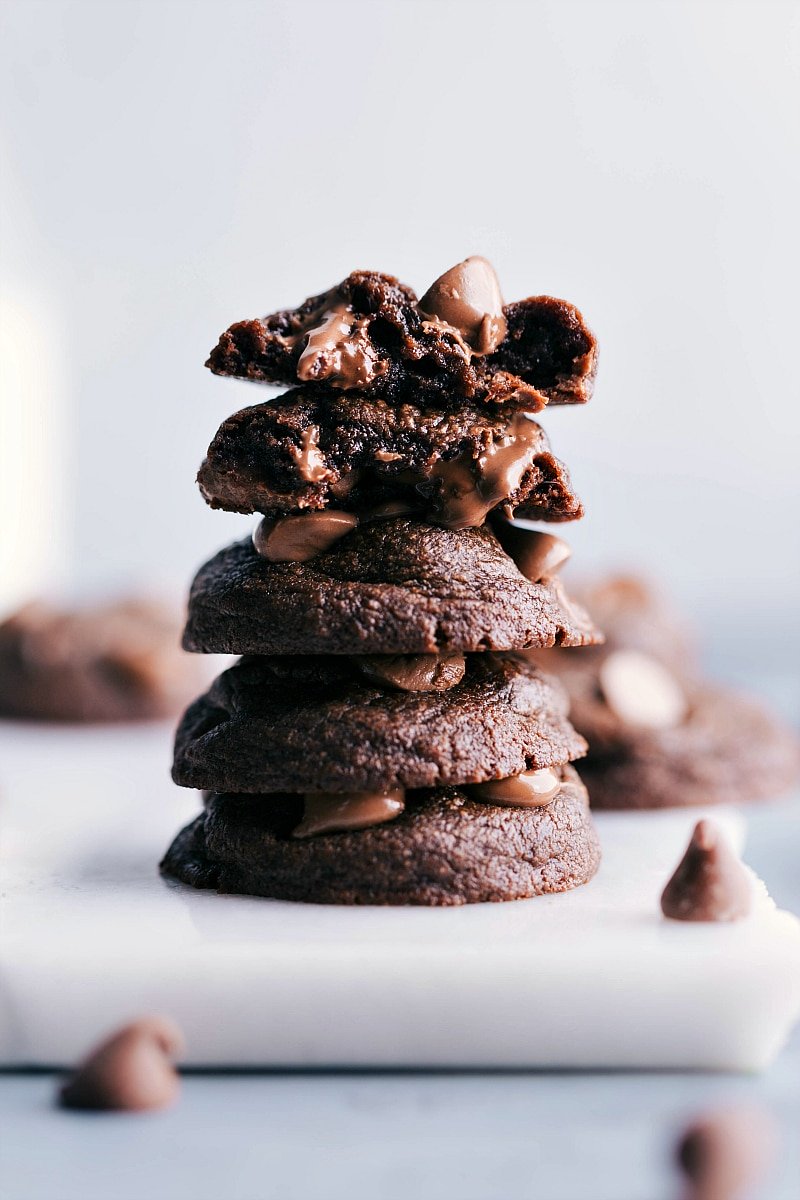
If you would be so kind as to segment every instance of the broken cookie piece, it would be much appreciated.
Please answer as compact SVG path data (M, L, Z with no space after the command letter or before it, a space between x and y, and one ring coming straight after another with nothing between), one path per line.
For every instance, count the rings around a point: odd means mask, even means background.
M449 405L464 398L536 412L548 403L583 403L591 397L598 353L595 339L574 305L544 295L504 305L495 272L486 260L475 255L445 272L418 301L414 291L390 275L356 270L338 285L292 309L282 310L265 317L237 322L222 334L206 365L216 374L274 383L324 382L335 389L360 391L395 404L411 401Z
M491 511L556 522L578 519L584 512L565 467L552 453L544 430L526 414L507 409L486 410L468 404L446 411L368 400L360 395L310 387L294 390L271 402L243 409L224 421L210 445L197 477L201 492L212 508L274 516L327 509L373 515L376 507L401 500L427 520L454 528L480 525Z

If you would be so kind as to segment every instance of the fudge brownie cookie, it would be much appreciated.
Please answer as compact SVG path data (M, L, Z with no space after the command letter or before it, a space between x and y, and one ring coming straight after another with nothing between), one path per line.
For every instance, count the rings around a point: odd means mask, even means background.
M201 492L211 507L246 513L278 514L326 509L363 512L388 501L404 500L431 521L455 528L481 524L494 508L534 519L563 522L581 517L584 511L563 465L552 455L544 430L524 413L464 406L447 410L424 410L410 403L397 406L319 385L294 390L272 401L239 411L221 424L197 476Z
M131 599L80 610L58 610L40 602L29 604L0 625L0 716L85 723L173 717L210 675L202 664L180 650L178 613L156 602Z
M455 651L502 650L525 646L582 645L602 639L584 611L567 599L557 578L534 583L524 577L487 526L454 531L402 517L365 524L307 562L269 562L256 553L249 539L222 550L200 570L192 585L184 647L192 651L234 653L416 654Z
M445 272L418 301L414 292L391 276L369 271L354 271L341 284L292 308L262 318L237 322L222 334L206 365L217 374L274 383L321 382L343 390L356 390L384 398L390 403L449 405L464 398L506 405L533 412L550 403L582 403L590 398L596 369L597 343L578 310L567 302L543 295L504 306L496 275L487 260L474 256Z
M577 725L590 739L590 754L580 768L594 808L619 809L742 803L775 798L797 784L800 773L800 750L796 736L755 702L721 688L706 687L688 693L685 718L665 728L618 727L614 742L606 737L598 751L598 741L580 720L580 712L571 714Z
M557 674L570 696L570 719L589 744L589 753L581 769L593 806L605 808L647 808L745 802L777 796L797 782L800 766L797 738L760 705L722 688L707 686L700 680L691 633L655 588L635 577L612 577L580 590L606 633L606 644L576 651L530 652L523 655Z
M418 905L436 906L518 899L565 891L587 882L598 869L600 854L585 792L572 768L561 771L561 786L547 806L521 808L498 806L471 799L462 789L450 788L408 794L404 811L394 820L364 829L300 838L291 836L302 816L303 800L296 796L211 796L205 813L177 836L160 867L164 874L198 888L325 904Z
M173 777L179 785L222 792L335 792L446 786L505 778L529 770L561 765L584 754L586 745L566 720L567 699L561 687L528 664L494 655L471 655L462 677L443 690L399 691L395 680L377 687L373 663L368 674L359 661L332 657L246 658L221 675L208 692L187 709L176 734Z

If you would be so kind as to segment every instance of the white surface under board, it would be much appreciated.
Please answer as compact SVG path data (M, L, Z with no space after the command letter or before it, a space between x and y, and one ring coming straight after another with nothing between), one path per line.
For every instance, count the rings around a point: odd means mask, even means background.
M0 727L0 860L5 892L0 951L0 1064L55 1065L71 1062L105 1030L142 1011L164 1010L176 1018L187 1033L187 1066L495 1066L760 1068L777 1053L800 1009L800 925L775 909L761 886L752 919L730 926L686 926L660 918L659 893L684 847L697 812L598 815L605 861L592 884L561 896L445 910L325 907L219 896L165 883L156 872L157 861L176 829L197 811L196 797L169 783L170 731L164 728L57 729L7 723ZM741 839L741 821L719 812L734 839Z

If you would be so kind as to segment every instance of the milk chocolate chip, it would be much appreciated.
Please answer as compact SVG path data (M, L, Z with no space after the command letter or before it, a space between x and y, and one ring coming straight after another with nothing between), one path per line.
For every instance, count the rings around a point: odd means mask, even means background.
M360 657L356 660L360 669L367 678L381 685L407 692L444 692L460 683L465 673L465 659L463 654L453 653L440 655L432 654L410 655L372 655Z
M373 507L362 513L360 518L362 522L367 522L391 519L395 517L409 515L419 510L415 506L405 501L386 501Z
M421 311L456 328L476 354L491 354L505 338L507 327L503 311L503 300L498 278L491 264L482 256L471 256L446 272L435 281L420 300L418 306Z
M324 511L273 519L264 517L253 533L253 545L258 554L272 562L292 561L305 562L326 550L358 526L358 517L351 513L329 509Z
M622 722L649 729L663 729L672 727L684 720L688 712L688 702L678 683L662 664L644 653L628 650L611 653L600 668L600 685L606 701Z
M179 1078L171 1061L184 1050L182 1033L172 1021L164 1017L153 1016L140 1019L123 1028L93 1050L61 1089L59 1099L62 1107L95 1110L139 1111L164 1108L176 1100L179 1090Z
M555 574L571 555L571 549L566 542L554 535L536 530L529 530L499 517L492 522L492 527L502 547L513 560L522 574L529 580L535 583Z
M461 456L447 460L440 460L429 470L430 479L440 480L440 491L432 519L448 528L458 529L482 524L491 509L514 494L521 485L525 473L543 447L543 431L528 413L517 413L501 436L476 461L470 456Z
M561 785L558 775L553 769L545 768L523 772L516 776L498 780L493 780L470 786L468 790L474 798L490 803L510 807L537 807L547 805L553 798Z
M343 388L363 388L388 371L388 363L380 358L369 336L367 318L356 318L351 307L344 304L337 304L321 314L321 323L308 331L306 345L297 362L297 378L307 382L325 380L333 386Z
M662 894L661 907L665 917L676 920L702 922L730 922L746 917L752 908L752 885L746 869L730 847L721 829L711 821L704 819L697 823L685 854Z
M701 1117L686 1130L677 1147L677 1160L690 1186L687 1200L742 1200L763 1177L774 1153L775 1133L773 1125L766 1113L759 1110L733 1109L710 1113Z
M319 431L318 426L311 426L302 432L300 448L292 446L290 452L301 477L306 483L318 483L328 481L334 477L334 473L327 467L324 456L318 445Z
M303 838L340 831L361 829L393 820L403 812L405 807L405 794L403 788L380 792L312 793L304 795L304 812L302 821L293 830L292 837Z

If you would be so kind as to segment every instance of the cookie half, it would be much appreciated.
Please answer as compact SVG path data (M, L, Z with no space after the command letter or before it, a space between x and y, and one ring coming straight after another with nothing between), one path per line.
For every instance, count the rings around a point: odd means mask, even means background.
M201 492L210 506L236 512L275 515L329 508L357 512L391 501L405 501L434 522L456 527L482 524L487 513L496 508L535 520L568 521L581 517L584 511L564 465L552 454L546 434L538 424L524 414L508 409L496 410L465 404L449 410L423 409L411 402L398 406L318 385L296 389L274 400L239 411L224 421L211 443L197 477Z
M657 730L618 729L614 747L606 742L603 754L591 753L581 766L581 775L589 792L593 807L605 809L638 809L717 804L737 804L775 798L796 786L800 777L800 748L795 734L755 702L720 688L706 688L689 694L690 707L686 719L672 728Z
M327 654L417 654L450 651L507 650L515 647L580 646L603 640L584 611L569 601L556 578L533 584L524 577L488 527L451 530L401 517L361 526L326 551L306 562L269 563L256 553L249 539L224 549L201 568L192 585L183 647L197 652Z
M299 797L212 796L204 813L178 835L161 863L161 873L197 888L323 904L414 905L436 906L521 899L569 890L590 880L599 866L600 852L584 789L573 769L566 767L560 791L546 807L509 808L473 801L455 787L408 795L406 809L395 821L354 832L342 832L299 840L290 837L303 809Z
M577 308L568 302L547 296L533 297L503 306L499 313L502 336L493 346L477 346L465 330L421 307L413 290L393 277L373 271L355 271L334 288L310 298L296 308L278 311L268 316L236 322L221 335L206 364L216 374L291 385L299 381L324 380L336 387L384 397L391 403L432 402L444 406L463 398L512 405L533 412L549 403L583 403L591 396L597 364L597 342Z
M474 655L461 682L444 692L403 692L375 687L346 659L246 658L220 676L208 692L187 709L176 734L173 777L179 785L220 792L314 792L433 787L471 783L517 775L522 771L564 764L584 754L586 745L567 722L567 698L561 687L528 664L491 655Z

